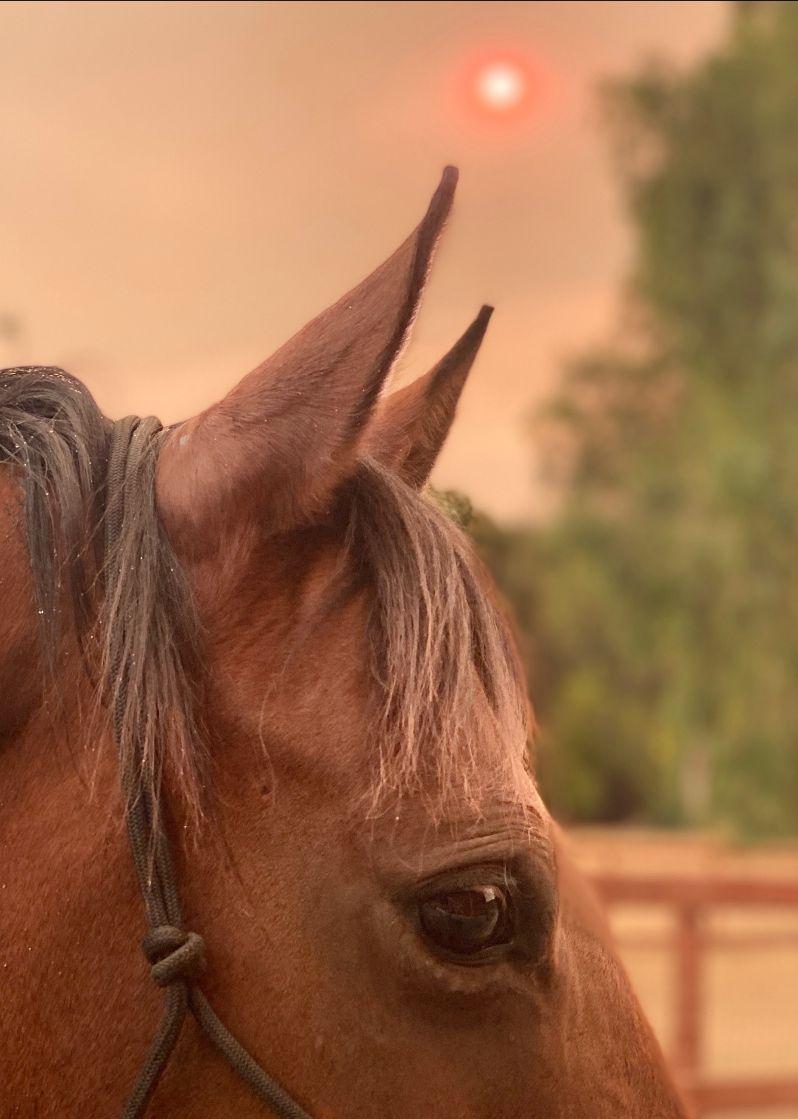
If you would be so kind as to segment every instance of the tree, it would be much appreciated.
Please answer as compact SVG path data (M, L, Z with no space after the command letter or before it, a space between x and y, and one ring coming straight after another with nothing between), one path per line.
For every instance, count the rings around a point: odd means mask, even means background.
M724 48L686 75L650 69L606 94L621 177L638 236L637 260L619 340L573 363L535 432L548 446L552 480L562 491L561 510L549 524L501 549L495 529L478 525L477 538L536 639L530 662L543 730L541 768L552 802L566 816L594 819L641 818L663 822L724 822L750 835L798 831L798 6L786 3L753 12L744 4Z

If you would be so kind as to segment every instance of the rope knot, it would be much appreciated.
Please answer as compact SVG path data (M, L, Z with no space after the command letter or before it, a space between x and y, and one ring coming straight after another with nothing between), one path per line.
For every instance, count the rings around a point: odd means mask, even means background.
M142 941L142 949L151 966L151 975L157 985L164 987L178 981L189 982L196 974L204 965L204 956L205 946L202 937L193 932L186 932L174 926L161 924L150 929Z

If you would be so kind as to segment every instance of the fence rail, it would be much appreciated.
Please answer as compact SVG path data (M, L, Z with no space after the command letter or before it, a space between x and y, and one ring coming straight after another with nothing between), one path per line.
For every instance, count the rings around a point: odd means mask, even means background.
M675 918L673 935L668 938L645 936L619 939L622 946L647 947L669 946L676 959L674 995L675 1025L672 1054L676 1075L699 1118L721 1111L739 1113L798 1105L798 1067L794 1077L709 1078L703 1071L704 988L703 975L705 951L714 947L747 947L798 942L798 935L788 931L756 937L713 933L705 928L706 915L724 909L788 908L798 910L798 882L719 877L693 877L683 876L649 877L602 872L594 875L592 881L606 905L657 905L670 909Z

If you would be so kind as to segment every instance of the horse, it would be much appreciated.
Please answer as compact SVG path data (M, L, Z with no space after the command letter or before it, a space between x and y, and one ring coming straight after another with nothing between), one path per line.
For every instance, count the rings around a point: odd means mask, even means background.
M619 1119L684 1119L686 1112L590 892L570 863L559 831L540 797L528 748L532 716L510 622L466 535L425 487L491 315L486 306L447 355L425 375L394 393L385 384L406 342L458 178L448 167L420 224L384 263L202 414L167 429L152 419L107 421L81 382L55 367L20 367L0 373L0 629L0 1115L32 1117L300 1115L321 1119ZM168 1027L156 1061L149 1046L160 1019L165 991ZM154 918L156 886L169 896Z

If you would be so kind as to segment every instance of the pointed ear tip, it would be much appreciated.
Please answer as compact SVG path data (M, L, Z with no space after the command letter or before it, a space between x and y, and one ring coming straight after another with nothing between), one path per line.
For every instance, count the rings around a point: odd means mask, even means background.
M494 311L493 306L484 304L466 332L466 335L474 338L477 344L482 340Z
M430 215L434 214L444 219L450 209L459 177L459 170L451 165L447 165L443 170L440 180L432 199L430 206Z

